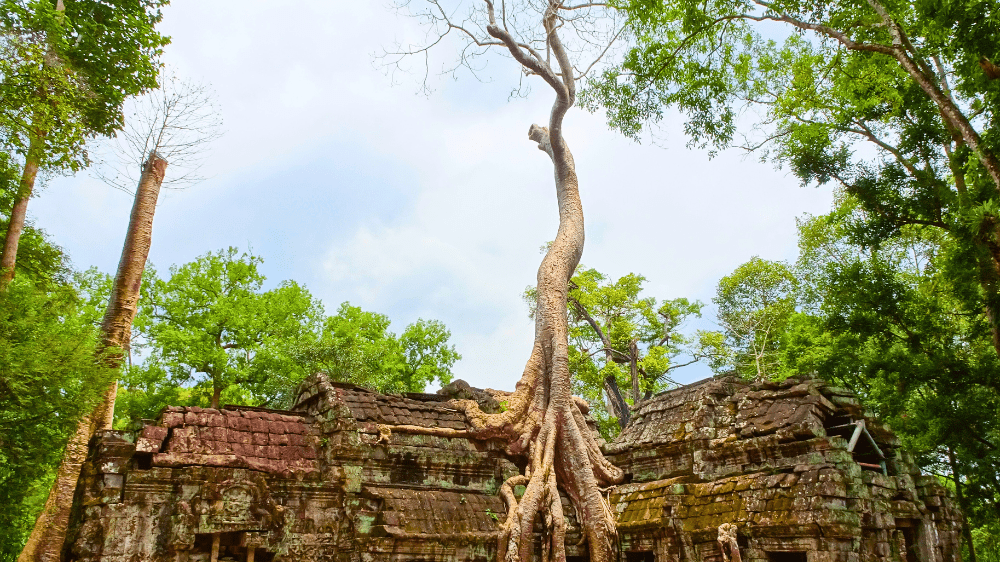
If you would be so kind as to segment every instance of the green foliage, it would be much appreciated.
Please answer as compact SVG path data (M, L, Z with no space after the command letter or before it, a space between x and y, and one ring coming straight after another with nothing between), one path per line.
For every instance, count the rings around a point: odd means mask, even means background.
M0 99L0 128L3 132L3 152L26 156L32 138L40 138L43 145L35 156L44 169L76 171L89 164L85 146L88 136L111 135L123 123L122 104L126 98L156 85L159 54L169 40L154 29L162 17L160 10L167 0L144 0L111 3L94 0L67 1L65 12L57 12L55 3L47 0L1 0L0 5L0 31L4 35L0 45L0 72L3 94Z
M299 357L310 371L323 371L335 381L349 382L384 392L422 392L427 384L436 379L443 385L451 381L450 367L461 357L447 342L451 334L441 322L420 320L406 327L402 336L398 338L389 330L390 322L387 316L363 310L346 302L341 304L337 314L325 320L319 337L313 342L300 347Z
M997 539L1000 535L1000 523L995 521L989 524L977 527L972 530L972 534L977 558L977 562L1000 562L1000 543ZM963 559L967 559L967 554L965 554Z
M261 258L229 248L171 268L167 279L160 279L152 265L145 269L139 313L135 318L129 365L121 377L116 410L116 426L123 428L157 416L165 405L209 405L214 397L221 404L243 404L280 408L289 406L296 385L309 374L325 371L333 380L353 383L383 392L420 392L435 379L444 385L451 380L451 367L461 357L449 343L450 333L441 321L421 319L407 327L399 338L390 331L389 317L343 303L334 316L324 316L322 307L305 288L292 281L281 282L276 288L264 291ZM83 316L99 324L110 293L112 278L93 269L77 276L84 295Z
M135 327L141 334L150 353L141 367L130 369L123 386L129 394L142 390L144 398L134 397L122 404L156 403L152 396L176 397L170 387L188 386L190 400L204 405L213 400L226 403L276 406L287 402L287 394L307 374L295 357L295 341L311 338L322 310L305 288L289 280L268 291L261 290L265 279L258 269L260 258L230 248L202 256L188 264L172 267L168 280L149 278L145 284L146 299L141 300L143 313ZM149 409L144 407L126 416L133 419L140 413L149 414Z
M405 361L402 376L402 383L407 392L422 392L426 385L436 380L442 385L450 384L452 376L450 370L456 361L461 359L461 355L457 353L454 347L446 345L451 335L441 321L418 319L416 322L407 326L399 339Z
M658 302L655 298L641 296L645 278L632 272L615 281L594 269L580 267L570 282L568 297L569 327L569 364L573 379L573 391L591 403L591 412L606 438L616 435L620 429L616 420L608 410L603 397L606 377L613 377L622 389L632 389L631 367L634 343L641 396L634 396L627 390L622 393L628 404L635 404L640 399L667 388L674 383L669 377L670 370L689 363L677 364L674 360L680 355L694 352L694 339L678 331L688 318L700 316L702 303L681 298ZM523 295L533 314L535 298L534 288L529 287Z
M935 227L913 226L902 229L899 236L877 247L852 244L848 218L858 207L846 199L836 213L800 222L800 258L797 266L802 282L803 312L792 316L782 340L782 358L789 371L816 373L855 390L881 419L889 423L926 470L959 480L965 513L975 527L995 526L1000 516L1000 488L995 477L1000 469L1000 378L1000 362L992 345L989 327L981 314L967 314L950 277L941 266L954 250L955 243Z
M791 270L782 262L773 262L754 257L720 280L714 302L718 308L718 320L724 331L725 344L730 351L724 355L720 353L715 357L727 357L726 361L716 361L714 365L729 367L742 376L761 380L782 376L780 357L779 340L791 315L795 312L797 280ZM701 341L703 346L718 345L718 336L703 335Z
M96 329L80 314L81 304L72 286L55 284L36 286L30 276L18 276L0 297L0 502L5 508L0 515L0 559L11 560L16 558L34 522L34 517L44 502L63 448L80 415L93 406L103 387L115 376L95 359Z

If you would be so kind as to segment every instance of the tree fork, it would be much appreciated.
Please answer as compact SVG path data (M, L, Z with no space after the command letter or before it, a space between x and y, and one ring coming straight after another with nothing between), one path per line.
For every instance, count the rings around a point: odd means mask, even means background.
M142 277L151 244L152 222L167 163L154 152L145 163L136 194L124 245L107 310L101 326L102 338L98 351L99 359L116 371L121 365L130 343L132 325L137 309ZM118 380L113 380L91 412L81 417L68 443L46 502L19 557L17 562L58 562L61 558L69 524L70 512L80 473L88 452L89 442L96 431L111 428Z

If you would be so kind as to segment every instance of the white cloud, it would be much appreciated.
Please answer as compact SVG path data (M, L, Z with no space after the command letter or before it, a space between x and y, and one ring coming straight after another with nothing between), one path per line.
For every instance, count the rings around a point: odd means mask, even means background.
M228 245L251 246L264 258L271 281L292 278L306 283L331 312L344 299L390 316L397 331L418 317L443 319L464 357L456 372L474 384L512 389L530 350L532 326L519 295L534 278L540 245L554 237L557 221L550 163L526 138L529 124L546 120L552 95L539 83L527 100L506 101L516 71L507 60L495 63L495 82L437 80L431 97L415 95L414 76L397 76L398 86L372 65L371 55L394 39L416 33L415 22L395 17L378 3L308 2L280 3L258 0L238 4L177 1L165 10L163 29L174 38L165 58L185 75L211 82L218 92L227 132L213 147L205 171L211 179L186 191L165 193L156 220L152 260L160 269ZM636 145L607 130L601 118L574 109L567 119L567 136L578 165L589 231L583 262L617 277L633 270L647 276L649 293L660 298L685 296L709 300L718 279L755 254L774 260L795 256L794 217L804 212L824 212L829 206L829 192L798 188L793 178L731 152L710 161L704 151L686 151L678 121L667 123L668 147ZM82 176L56 182L32 204L31 213L83 267L93 264L110 271L116 265L130 205L128 198Z

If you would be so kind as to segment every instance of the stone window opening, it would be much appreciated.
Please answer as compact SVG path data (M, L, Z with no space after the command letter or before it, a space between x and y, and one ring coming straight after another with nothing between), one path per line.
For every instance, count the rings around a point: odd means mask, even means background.
M135 460L135 468L142 471L151 470L152 466L152 461L153 453L135 453L133 457Z
M849 439L847 450L852 453L855 461L865 470L873 471L888 475L886 460L887 458L881 447L876 442L868 430L864 419L854 420L849 416L844 415L840 416L834 416L828 420L825 428L828 435L837 435Z
M766 554L768 562L807 562L807 553L804 551L767 551Z
M275 554L264 549L246 545L246 532L221 532L223 533L196 534L194 546L188 558L189 562L272 562Z
M625 562L655 562L655 554L651 551L629 551L625 552Z

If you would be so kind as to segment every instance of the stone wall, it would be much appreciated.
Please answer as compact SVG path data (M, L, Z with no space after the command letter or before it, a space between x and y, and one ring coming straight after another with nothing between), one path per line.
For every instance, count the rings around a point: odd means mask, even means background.
M438 395L385 396L349 385L333 384L320 374L303 383L293 410L169 408L135 437L108 431L95 438L76 501L72 542L67 548L67 560L120 562L305 561L494 561L498 524L506 509L497 492L503 480L521 471L499 442L381 432L378 426L411 425L468 429L463 415ZM959 515L949 494L931 477L920 475L890 432L865 414L851 394L816 381L790 380L780 384L751 384L732 378L711 379L659 395L641 404L631 423L614 443L605 445L607 456L628 473L629 482L609 492L617 516L623 561L723 561L717 537L720 524L735 523L743 562L959 562ZM570 562L586 560L573 508L564 500L569 526L566 549Z
M641 405L632 424L607 449L610 459L628 472L632 482L618 488L610 497L617 510L624 551L655 551L658 560L723 560L717 538L720 524L736 524L744 562L942 562L959 560L960 515L952 498L934 477L921 475L892 433L865 414L850 393L815 380L790 379L782 383L748 383L735 378L712 379L659 395Z

